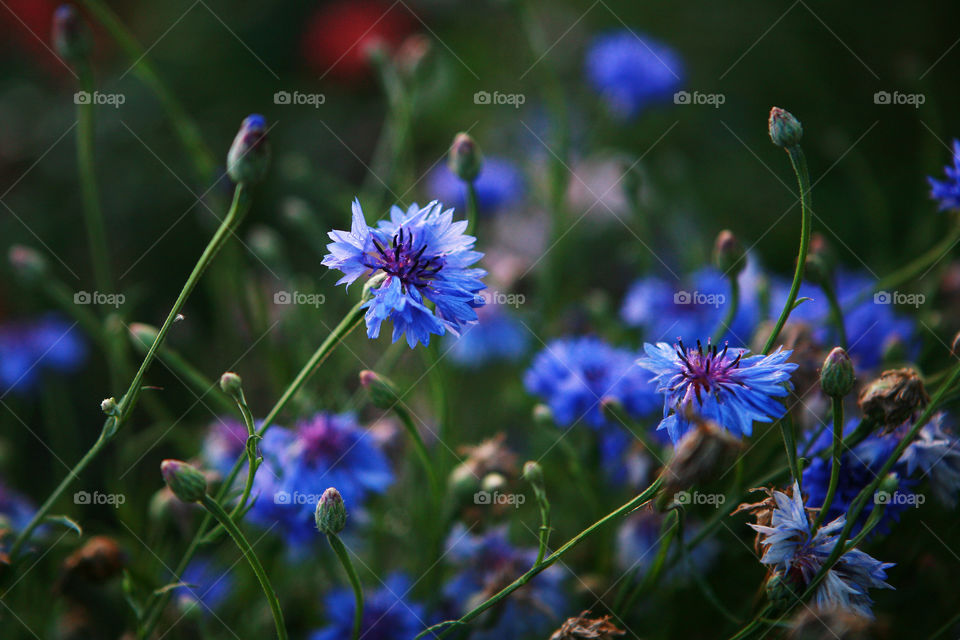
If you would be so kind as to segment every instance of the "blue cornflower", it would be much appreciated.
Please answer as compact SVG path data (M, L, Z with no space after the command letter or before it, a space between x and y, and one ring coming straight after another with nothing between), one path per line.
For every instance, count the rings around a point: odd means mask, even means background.
M523 356L528 346L530 334L516 317L498 305L486 304L477 311L479 321L464 330L460 336L448 338L451 344L446 352L454 362L467 367L477 367L496 360L514 361Z
M481 602L495 594L529 569L537 558L537 548L517 548L508 541L505 525L491 529L481 535L471 535L462 523L453 528L447 541L447 558L458 571L446 584L443 591L444 598L457 616L464 614L472 607L471 603ZM490 624L472 635L475 640L498 640L504 638L542 637L563 613L567 600L562 589L563 573L555 566L547 569L520 591L501 605Z
M931 187L930 197L939 202L939 211L960 208L960 140L954 139L953 144L953 166L945 166L944 171L948 180L940 181L928 176L928 181Z
M796 593L801 592L822 567L839 539L838 533L845 525L844 517L840 517L814 530L800 494L800 488L795 482L791 496L775 490L772 494L776 504L771 515L770 526L754 524L748 525L761 534L760 544L764 547L764 553L760 561L787 579ZM859 549L853 549L843 553L817 588L814 597L816 606L821 609L838 608L872 619L872 600L869 595L870 588L893 588L886 583L886 570L895 565L880 562Z
M642 441L626 429L616 425L611 425L599 433L599 451L601 464L605 476L611 485L632 487L639 489L648 485L652 479L652 474L660 463L651 455Z
M603 427L609 425L601 408L601 400L608 397L619 401L629 415L639 417L651 413L659 404L653 385L646 381L644 373L636 366L634 353L616 348L595 337L557 339L548 344L534 359L524 378L524 384L529 392L542 398L549 406L558 424L569 426L583 419L593 427Z
M35 387L42 373L46 371L69 373L79 368L86 358L87 347L76 326L55 315L48 315L37 319L12 322L0 326L0 391L30 392Z
M682 339L692 341L702 336L712 335L725 318L728 304L732 303L729 279L716 269L710 267L698 270L682 288L656 276L650 276L639 279L628 290L620 314L626 324L643 329L646 340L657 341L678 336ZM735 346L746 346L759 319L759 305L753 291L746 285L752 275L745 271L739 275L741 298L737 313L723 340Z
M325 266L343 271L344 275L338 282L348 285L363 275L383 274L386 278L372 290L373 297L365 305L368 338L379 337L381 323L387 318L393 322L393 342L405 334L410 348L421 342L427 346L431 334L444 335L448 330L456 334L465 326L477 321L475 309L484 303L477 293L486 287L480 279L487 274L484 270L470 267L484 255L472 250L476 239L466 234L467 221L453 222L453 209L443 210L441 203L433 202L420 209L415 203L406 212L395 206L391 208L390 220L381 220L376 228L368 226L358 201L354 201L351 232L333 231L328 234L333 241L326 246L330 252L322 261Z
M906 448L900 461L906 468L906 472L911 475L919 471L927 477L931 489L939 501L952 508L957 505L957 496L960 491L960 441L954 433L945 430L943 426L944 413L937 413L930 422L921 428L915 440Z
M786 396L791 388L790 375L799 365L787 362L792 351L779 349L767 356L759 355L745 357L746 350L723 348L708 344L705 350L698 339L696 349L685 347L682 341L675 346L664 342L644 345L646 355L637 360L640 366L656 374L652 380L657 383L657 391L664 395L663 416L657 430L666 429L672 441L677 443L692 425L689 409L699 416L714 421L734 434L750 436L753 422L769 422L785 414L785 406L777 399Z
M293 543L309 542L317 537L314 516L317 500L324 489L333 486L341 493L348 509L360 509L368 497L385 491L394 482L388 459L377 446L373 435L358 425L353 415L319 413L295 425L293 430L276 427L268 431L260 445L264 463L256 476L254 491L259 495L250 513L251 519L267 527L275 525Z
M8 529L14 532L18 532L25 528L35 514L35 507L26 497L8 486L0 479L0 531Z
M184 585L176 589L176 599L181 609L185 610L199 606L205 614L217 610L227 599L233 590L233 580L231 574L231 568L222 566L205 557L199 557L192 560L181 576L180 580Z
M364 605L360 635L365 640L411 640L424 628L429 625L425 606L407 601L406 596L413 586L411 579L400 572L387 576L381 589L364 592ZM351 637L355 604L353 592L349 589L335 589L325 596L325 607L328 618L328 625L307 635L309 640L340 640Z
M622 29L599 35L590 43L586 55L586 73L589 83L601 96L615 115L622 118L632 118L649 105L669 100L680 87L683 75L682 63L676 52L667 46L647 36L641 36L628 29Z
M501 209L515 205L523 198L526 188L522 172L512 161L502 158L485 156L480 173L474 181L478 210L483 213L494 213ZM449 166L443 165L434 169L429 175L427 192L438 201L451 203L455 208L462 210L466 209L466 184L450 170Z

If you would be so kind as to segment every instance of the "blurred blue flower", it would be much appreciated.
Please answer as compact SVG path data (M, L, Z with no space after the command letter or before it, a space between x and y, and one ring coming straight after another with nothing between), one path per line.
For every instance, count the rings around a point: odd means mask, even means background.
M356 513L370 495L384 492L394 481L387 457L377 446L373 435L361 427L352 414L319 413L298 423L293 430L276 427L266 432L260 446L264 462L256 476L254 491L259 496L250 512L250 519L267 528L277 525L280 532L292 543L309 542L317 537L314 516L317 499L327 487L336 487L341 494L349 512Z
M931 198L938 201L940 211L960 208L960 140L954 139L953 144L953 166L945 166L944 171L947 179L943 181L936 180L932 177L928 177L928 181L931 187Z
M956 506L958 493L960 493L960 441L955 434L946 430L943 425L945 417L942 412L935 415L930 422L921 428L916 438L905 450L900 462L906 466L907 473L912 475L919 471L927 478L931 489L939 501L951 508Z
M668 101L680 87L684 73L681 59L673 49L645 35L641 36L628 29L621 29L596 36L588 46L585 65L587 78L590 84L603 98L611 112L622 118L631 118L653 103Z
M525 181L522 173L515 163L504 158L485 156L481 170L474 182L479 213L493 213L516 204L523 198L526 188ZM436 200L450 203L457 209L462 211L466 209L466 184L444 164L436 167L429 175L427 181L427 191Z
M481 535L470 534L461 522L451 530L447 544L447 559L458 572L444 585L443 596L457 615L463 615L476 603L484 601L508 585L532 566L537 556L537 548L517 548L508 541L505 526L494 528ZM470 636L475 640L500 640L504 638L541 637L564 615L566 599L562 589L563 572L554 565L542 572L522 590L517 592L500 606L490 625L477 630Z
M202 457L208 467L217 471L223 476L228 475L239 457L244 454L248 433L245 424L231 417L216 419L208 428L207 434L204 439L202 450Z
M676 444L692 425L687 409L695 403L694 412L701 417L713 420L734 434L748 436L752 433L752 422L769 422L785 414L785 407L779 399L786 396L791 388L790 375L799 365L787 362L792 351L779 349L767 356L759 355L745 357L746 350L725 347L721 350L709 343L705 350L698 339L696 348L686 348L682 342L674 346L664 342L644 345L645 353L638 361L639 365L655 374L653 381L657 383L657 391L664 395L663 418L657 429L666 429L672 441Z
M411 640L429 624L425 606L405 599L414 584L408 577L400 573L393 573L386 578L382 587L376 590L365 590L360 637L366 640ZM324 598L328 625L309 634L307 640L343 640L351 637L355 607L354 594L350 588L332 590Z
M649 508L643 508L630 515L618 528L616 538L616 557L619 570L625 573L634 573L640 578L644 577L654 563L664 534L662 527L665 515ZM690 549L688 559L694 570L702 573L708 570L717 555L717 545L715 540L708 539ZM678 556L679 552L678 546L673 546L668 553L669 570L663 576L663 582L683 583L689 576L689 565ZM698 534L699 526L689 522L684 528L684 540L688 541Z
M446 338L450 345L446 352L452 361L467 367L477 367L496 360L516 361L523 356L529 343L529 333L514 315L504 310L500 305L487 304L477 310L478 322L465 329L460 336L453 336Z
M226 568L205 557L197 557L187 566L179 580L186 585L176 588L175 593L175 598L182 610L199 605L203 613L208 614L216 610L227 600L233 589L233 581L230 568Z
M83 363L87 354L87 346L75 324L51 314L36 319L10 322L0 326L0 391L26 393L34 389L42 373L48 371L67 373L77 370Z
M645 339L652 341L682 339L690 342L713 334L725 318L731 300L730 281L717 269L710 267L697 271L682 288L656 276L650 276L639 279L628 290L620 314L626 324L643 329ZM740 274L741 299L732 325L720 341L727 341L734 346L746 347L760 316L756 292L745 286L750 275L745 271Z
M476 239L466 234L467 221L453 222L453 209L443 210L441 203L433 202L420 209L415 203L406 212L395 206L391 208L390 220L381 220L376 228L367 225L358 201L354 201L351 232L333 231L328 234L333 241L326 246L330 252L322 261L325 266L342 271L345 275L336 283L349 285L362 275L385 274L385 279L373 291L373 298L365 304L368 338L379 337L381 323L387 318L393 322L393 342L405 334L411 349L420 341L427 346L431 334L444 335L448 330L457 335L461 329L477 320L475 309L484 303L477 293L486 287L480 279L487 274L483 269L468 268L484 255L472 250ZM433 302L434 310L426 304Z
M777 507L772 512L770 526L750 524L761 536L760 544L765 548L761 562L796 584L794 588L802 590L821 568L838 541L838 534L845 524L844 517L838 518L814 531L801 497L799 486L795 482L791 496L779 491L772 492ZM872 600L869 595L870 588L893 588L886 583L886 570L895 565L880 562L859 549L853 549L843 553L816 589L814 600L819 609L842 609L872 619Z
M641 417L654 411L660 403L653 385L646 380L646 375L636 366L635 355L629 351L613 347L596 337L557 339L548 344L534 359L524 378L525 387L529 392L542 398L549 406L558 424L568 427L583 419L593 427L603 427L609 424L601 408L601 400L608 397L618 400L630 416Z
M35 513L35 508L31 501L15 490L8 486L0 479L0 530L7 528L14 532L20 532L28 525Z
M639 489L648 485L652 474L660 464L648 451L646 447L640 439L621 426L611 425L599 432L599 447L600 459L604 474L610 484L616 486L626 486Z

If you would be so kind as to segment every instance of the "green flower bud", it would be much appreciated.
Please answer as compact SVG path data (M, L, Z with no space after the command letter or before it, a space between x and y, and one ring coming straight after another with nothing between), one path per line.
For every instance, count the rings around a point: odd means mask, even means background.
M723 230L717 236L714 246L713 258L715 266L726 275L734 277L744 270L746 266L746 254L741 244L734 234L728 230Z
M448 163L450 170L462 180L466 182L473 182L479 174L482 167L482 155L474 140L469 134L462 132L456 135L449 152Z
M803 131L801 123L789 112L779 107L773 107L770 112L768 125L770 138L775 145L788 149L796 146L801 142Z
M70 62L83 61L90 53L92 42L90 31L82 16L73 5L65 4L57 8L53 16L52 35L53 48L61 58Z
M198 502L203 498L206 492L207 484L206 478L201 471L185 462L173 459L166 459L161 464L161 472L165 482L177 498L185 502Z
M820 374L820 382L821 388L826 395L835 398L841 398L850 393L854 386L856 378L853 365L846 351L840 347L835 347L828 355L824 361Z
M347 513L341 494L336 488L331 487L325 490L317 504L315 515L316 526L321 533L328 534L338 534L345 528Z
M778 610L784 610L791 606L797 601L804 586L797 584L788 577L781 573L773 573L767 580L765 584L765 590L769 600L774 607Z
M396 387L393 382L371 370L362 370L359 375L361 385L370 393L371 401L375 407L384 410L390 410L394 408L399 401L399 395Z
M265 176L270 163L270 148L265 117L257 114L253 114L244 119L228 153L227 160L227 171L230 178L237 184L245 183L254 184L261 182Z
M110 397L103 400L100 405L101 409L106 415L111 416L115 416L119 414L119 405L114 397Z
M223 392L231 396L235 396L242 392L242 380L240 376L233 372L226 372L221 375L219 384Z
M542 426L551 427L555 425L555 420L551 409L546 404L537 404L533 410L533 418L535 423Z
M534 486L541 489L544 487L544 474L541 465L535 461L529 461L524 464L522 474L524 479Z

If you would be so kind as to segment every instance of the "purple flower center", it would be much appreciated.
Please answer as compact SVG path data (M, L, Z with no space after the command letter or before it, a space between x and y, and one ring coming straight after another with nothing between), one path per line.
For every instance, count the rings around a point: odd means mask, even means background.
M387 273L400 279L405 286L423 287L443 268L443 260L439 257L431 257L424 260L423 255L428 246L425 242L419 249L414 250L414 237L412 231L405 232L401 226L399 230L393 237L391 244L385 247L375 238L371 239L379 255L368 256L373 260L365 265L373 269L380 269Z
M314 462L332 457L335 459L345 453L351 445L351 439L346 431L337 428L326 419L321 419L300 427L297 435L302 447L302 452L307 461Z
M742 352L737 355L734 360L726 360L728 345L725 344L723 351L719 352L717 346L708 344L705 351L699 339L696 350L685 348L682 341L678 341L677 355L682 363L681 375L683 380L674 387L674 391L683 385L689 385L687 392L688 400L691 390L696 396L699 404L703 404L702 394L716 392L724 384L737 383L730 374L731 370L739 368Z

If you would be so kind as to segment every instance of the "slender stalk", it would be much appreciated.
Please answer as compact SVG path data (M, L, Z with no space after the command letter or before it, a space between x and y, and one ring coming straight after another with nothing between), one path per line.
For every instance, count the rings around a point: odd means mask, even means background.
M455 627L467 624L526 584L534 577L556 562L577 545L594 532L610 522L636 509L653 499L661 487L662 481L658 478L642 492L619 508L608 514L579 533L546 558L538 565L532 568L487 600L474 608L459 619L442 622L429 627L416 636L416 640L443 629L436 637L439 639L447 636Z
M659 547L653 563L642 581L638 582L628 596L622 606L623 611L631 610L640 594L656 583L662 574L671 546L678 533L679 519L678 509L671 509L661 527L661 535L659 539Z
M468 225L466 231L467 235L475 232L479 209L475 181L466 181L465 184L467 197L466 200L467 205L466 210Z
M823 503L813 525L814 531L822 524L835 496L840 474L840 462L843 440L843 397L832 397L833 419L833 438L831 474L827 492Z
M231 513L231 518L236 518L243 513L252 491L256 473L262 460L256 456L256 446L261 437L257 435L252 414L248 406L242 389L237 389L233 396L242 416L248 435L245 446L248 468L247 479L241 496Z
M935 245L926 252L908 264L880 280L872 291L881 291L894 289L924 275L934 264L943 259L960 239L960 214L953 212L954 220L951 230L944 236L942 241Z
M57 501L79 475L113 438L132 413L140 394L143 377L153 361L170 328L204 272L244 215L249 206L249 200L242 184L236 187L233 203L227 215L205 249L183 287L168 316L158 333L128 389L119 402L117 415L108 417L96 442L72 469L36 512L30 522L19 534L11 547L10 558L15 559L36 528L43 520Z
M363 616L364 602L362 587L354 567L347 551L345 547L337 534L328 533L327 537L330 544L338 558L347 576L353 590L355 599L355 607L353 625L351 636L352 640L358 640L360 633Z
M800 146L796 145L787 149L793 169L796 175L800 192L802 214L801 215L801 238L795 272L787 300L775 325L761 352L765 355L770 352L794 307L803 278L811 231L811 192L809 173L804 155Z
M677 535L679 542L680 553L687 571L691 575L707 601L711 603L722 615L735 624L740 624L740 620L724 605L706 580L694 564L688 552L684 543L684 514L682 509L678 509Z
M786 451L786 455L792 478L798 483L798 485L802 484L802 475L800 472L796 446L794 427L792 419L788 415L778 420Z
M205 494L201 502L202 506L223 526L239 548L247 560L261 585L271 610L277 631L277 635L280 640L287 640L287 635L282 612L277 596L269 580L252 547L239 528L216 500Z
M824 282L822 286L829 304L833 321L838 331L840 340L840 344L845 350L848 349L848 338L846 332L844 321L843 312L837 297L835 288L832 282Z
M737 274L732 274L729 278L731 289L731 299L724 318L721 323L717 328L712 338L713 344L718 344L725 334L731 327L738 311L740 295L740 289Z
M537 502L540 516L539 541L538 554L534 566L537 566L542 563L548 549L549 544L550 526L550 504L547 498L545 489L540 482L531 482Z
M440 484L430 459L430 455L414 422L409 412L398 402L393 405L393 410L405 428L413 443L414 449L428 479L431 491L431 496L435 505L439 504L441 493Z

